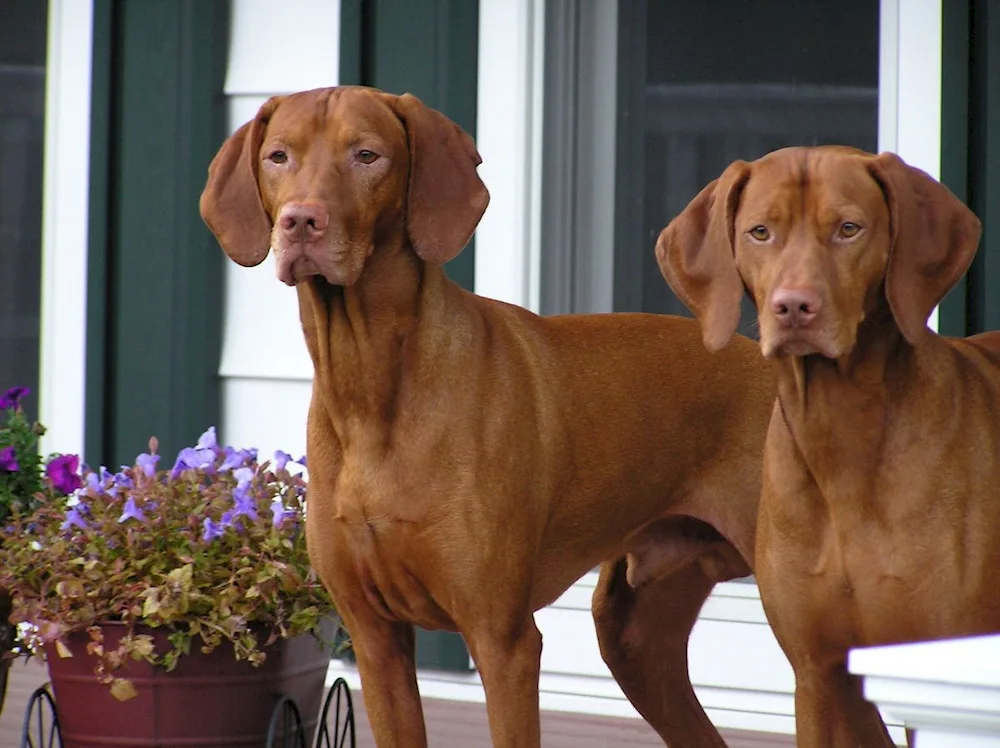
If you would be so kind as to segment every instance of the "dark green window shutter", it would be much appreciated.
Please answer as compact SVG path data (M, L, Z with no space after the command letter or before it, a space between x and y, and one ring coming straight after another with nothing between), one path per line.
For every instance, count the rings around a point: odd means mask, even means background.
M392 93L411 93L428 105L446 114L474 137L476 132L478 47L478 0L341 0L341 83L373 86ZM474 238L461 254L446 266L449 277L471 291L474 283Z
M940 329L943 334L960 336L1000 328L1000 0L950 0L943 4L942 115L942 181L974 210L983 222L983 236L978 253L967 275L945 299L940 308Z
M409 92L453 119L474 137L476 130L478 47L478 0L341 0L341 83L369 85L397 94ZM417 667L463 671L469 669L469 656L460 635L417 630ZM474 241L446 267L447 272L456 282L471 290L474 282Z
M171 460L180 447L191 444L205 427L215 424L220 414L218 365L221 347L222 254L199 217L198 200L215 147L225 135L225 103L223 88L227 51L229 0L95 0L88 292L87 430L85 456L90 463L130 463L154 434L159 438L164 462Z

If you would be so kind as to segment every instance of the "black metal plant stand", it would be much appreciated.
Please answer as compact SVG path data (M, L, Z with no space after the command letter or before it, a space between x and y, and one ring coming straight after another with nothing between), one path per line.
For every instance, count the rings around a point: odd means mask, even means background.
M349 687L343 678L337 678L327 695L320 716L319 727L311 748L356 748L356 741L353 702ZM20 748L63 748L55 702L47 684L33 692L26 708ZM275 706L271 719L265 748L310 748L301 713L295 701L288 697L282 697Z
M23 725L21 748L61 748L62 743L54 700L47 685L35 689L27 704Z

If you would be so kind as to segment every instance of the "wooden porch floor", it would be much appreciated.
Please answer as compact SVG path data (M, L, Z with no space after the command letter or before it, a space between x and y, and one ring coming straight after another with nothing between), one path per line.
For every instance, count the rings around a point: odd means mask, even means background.
M663 744L652 730L642 721L557 712L542 712L542 744L547 748L662 748ZM485 705L432 699L423 699L429 744L434 748L490 748ZM0 748L19 748L25 706L32 691L47 680L44 667L14 663L5 704L0 719ZM730 748L788 748L795 745L792 737L733 731L723 731ZM375 748L360 693L354 693L358 748Z
M663 748L664 744L645 722L635 719L613 718L572 713L543 711L541 720L543 748ZM423 702L428 734L428 744L433 748L491 748L485 705L424 698ZM739 731L723 730L723 736L730 748L789 748L795 745L793 737ZM375 748L359 693L355 701L355 715L358 737L357 748Z

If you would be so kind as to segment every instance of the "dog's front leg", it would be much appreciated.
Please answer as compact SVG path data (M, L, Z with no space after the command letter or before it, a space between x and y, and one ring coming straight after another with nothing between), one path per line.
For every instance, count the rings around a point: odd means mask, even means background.
M844 663L826 666L799 665L796 669L795 703L797 746L803 748L893 748L895 744L891 739L876 707L864 699L860 678L849 674Z
M378 748L425 748L427 744L426 731L416 678L414 629L412 625L389 621L373 613L366 612L360 615L342 607L340 611L349 634L361 679L362 693L371 728Z
M494 748L539 748L541 739L538 690L542 639L532 616L511 625L499 625L494 619L483 628L467 635L468 644L484 686L491 737Z

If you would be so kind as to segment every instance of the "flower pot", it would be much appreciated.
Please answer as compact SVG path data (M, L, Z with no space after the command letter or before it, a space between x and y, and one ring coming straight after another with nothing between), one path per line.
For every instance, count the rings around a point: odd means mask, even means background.
M15 627L10 623L9 618L12 608L12 602L8 591L0 587L0 714L2 714L5 701L9 675L9 670L13 659L9 654L13 646Z
M317 723L331 652L310 635L279 641L266 648L266 660L256 667L244 660L237 661L227 642L207 656L193 647L191 653L180 658L173 672L133 660L114 674L129 679L139 693L127 701L118 701L94 675L95 659L86 652L88 636L83 633L66 637L72 658L60 658L51 645L45 648L58 713L63 748L208 748L221 745L230 748L262 748L266 743L270 719L280 696L292 697L300 709L309 744ZM121 624L103 625L106 648L115 647L125 628ZM137 629L137 633L153 635L157 651L167 651L167 633L161 629Z

